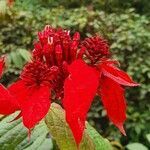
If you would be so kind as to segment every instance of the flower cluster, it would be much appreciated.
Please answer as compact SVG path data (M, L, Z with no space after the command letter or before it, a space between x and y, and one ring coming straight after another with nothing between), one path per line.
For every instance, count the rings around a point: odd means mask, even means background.
M17 118L22 117L24 126L30 130L32 128L45 117L50 107L51 102L56 99L61 101L66 113L66 120L71 129L77 144L81 141L84 130L87 113L96 94L100 96L109 118L120 130L125 135L123 124L126 118L126 104L124 96L124 86L138 86L125 72L117 68L117 61L111 59L111 56L107 42L101 37L97 35L83 40L80 39L80 35L77 31L73 36L70 35L70 31L61 29L55 29L47 25L42 32L38 32L38 39L34 44L34 48L32 52L32 60L25 65L18 80L7 88L0 84L0 114L8 115L18 110L21 112ZM0 77L2 73L4 65L4 58L0 58Z

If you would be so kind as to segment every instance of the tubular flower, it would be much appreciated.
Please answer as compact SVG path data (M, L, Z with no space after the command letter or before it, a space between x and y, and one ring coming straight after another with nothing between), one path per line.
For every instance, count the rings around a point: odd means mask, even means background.
M20 110L20 115L16 118L22 117L24 125L29 129L33 128L39 121L45 117L49 109L51 101L57 99L61 100L66 112L66 119L71 129L77 144L81 141L85 126L86 116L95 95L99 94L106 109L109 118L120 130L124 134L123 124L126 118L125 112L126 108L124 93L124 86L137 86L138 84L132 81L132 80L127 74L116 67L117 62L110 59L109 47L106 41L98 36L87 38L83 41L80 40L80 35L77 31L72 37L69 31L61 29L55 29L47 25L44 30L38 33L38 41L34 43L34 49L32 52L32 60L25 65L18 81L14 83L6 90L12 100L8 100L7 95L3 98L0 94L0 103L2 104L0 108L0 113L8 115L16 110ZM2 62L0 65L0 73L2 66ZM7 106L6 112L3 112Z

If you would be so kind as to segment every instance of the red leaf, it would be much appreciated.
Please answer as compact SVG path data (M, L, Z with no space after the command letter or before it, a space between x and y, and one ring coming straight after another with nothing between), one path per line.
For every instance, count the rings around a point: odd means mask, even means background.
M16 111L17 107L15 102L12 100L14 100L12 96L10 94L8 90L1 84L0 85L0 114L7 115L8 115Z
M18 109L21 109L22 103L26 100L28 95L29 95L30 92L31 94L30 89L30 88L26 86L25 82L22 80L19 80L8 87L8 89L13 96L15 100L18 105Z
M123 124L126 119L126 104L124 96L124 89L117 83L111 79L107 77L103 76L101 78L101 89L100 93L103 104L106 110L107 110L107 114L110 120L119 128L121 132L125 135L125 130L124 132Z
M32 128L40 121L44 118L48 111L50 106L50 88L46 86L42 86L40 87L34 88L32 91L32 95L30 92L30 94L26 100L23 104L22 106L22 110L23 122L26 127L30 129L31 128Z
M21 110L24 125L29 129L34 127L47 113L49 109L50 105L50 88L46 86L30 86L26 85L24 81L22 80L20 80L13 84L8 88L11 93L15 98L18 103L18 109Z
M63 103L66 113L66 119L72 131L77 144L79 144L82 138L83 132L85 125L86 116L89 109L92 101L96 93L99 82L98 77L99 79L99 75L96 70L88 66L81 60L75 60L69 67L70 76L65 80L64 87L64 96Z
M128 74L114 66L111 61L110 63L108 62L106 63L104 63L101 65L102 73L109 78L110 78L120 84L126 86L137 86L140 84L135 83L129 76Z

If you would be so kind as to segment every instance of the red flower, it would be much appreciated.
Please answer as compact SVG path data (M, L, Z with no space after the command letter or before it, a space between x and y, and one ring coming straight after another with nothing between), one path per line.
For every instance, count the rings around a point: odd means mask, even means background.
M127 74L116 67L117 62L109 59L110 55L109 48L107 42L100 37L96 36L95 37L87 38L82 42L80 57L84 56L85 60L91 67L88 68L83 62L79 61L70 65L70 73L72 76L65 81L65 85L64 87L65 91L64 100L64 104L67 115L67 119L70 125L75 136L77 136L77 142L80 142L82 136L83 128L84 127L86 114L88 111L94 96L97 92L101 98L104 106L107 111L107 114L110 120L119 128L121 132L125 135L125 130L124 132L123 124L126 118L126 104L124 96L124 86L137 86L140 84L135 83ZM80 71L82 66L85 66L84 71ZM77 120L73 120L74 117ZM92 71L90 74L90 69ZM83 80L79 80L79 78L82 79ZM97 90L94 89L97 88ZM95 69L95 74L94 72Z
M40 120L44 118L48 111L50 106L51 98L51 91L55 94L52 96L58 99L62 99L63 95L63 89L64 81L69 73L66 66L73 62L76 58L77 49L79 42L80 36L78 32L74 34L73 39L70 35L68 31L60 29L54 29L47 25L44 30L37 35L39 39L34 45L32 61L26 64L20 76L19 80L11 85L8 89L11 94L15 100L16 110L20 110L21 112L19 116L23 118L23 122L25 126L29 129L34 127ZM3 107L5 109L7 108Z
M6 95L0 108L0 113L4 114L9 114L15 110L21 110L19 117L22 116L24 125L29 129L34 127L47 113L52 99L61 99L66 112L66 119L71 129L77 144L81 141L85 125L86 116L94 97L97 93L101 96L103 104L107 111L108 116L110 119L120 130L124 134L123 124L126 118L125 111L126 111L126 107L124 95L124 86L137 86L138 84L132 81L132 80L127 74L116 67L117 62L110 59L109 47L106 41L97 36L91 38L87 38L81 43L79 34L77 31L71 38L69 31L60 29L54 29L47 25L44 30L38 34L38 41L34 45L34 49L32 55L32 61L26 64L20 76L20 78L17 82L12 84L6 91L12 95L13 103L8 100ZM12 110L5 113L3 113L3 110L8 110Z

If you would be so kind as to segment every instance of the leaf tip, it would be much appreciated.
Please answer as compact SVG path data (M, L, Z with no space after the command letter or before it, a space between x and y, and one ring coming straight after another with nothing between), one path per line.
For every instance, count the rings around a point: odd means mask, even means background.
M126 132L122 124L116 124L116 125L119 129L121 133L125 136L126 136Z

